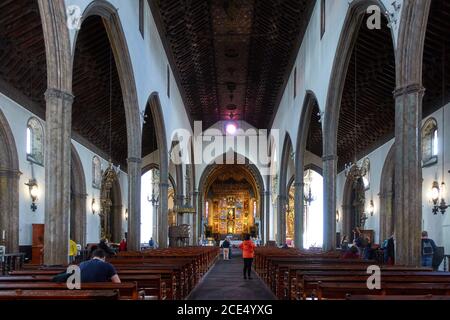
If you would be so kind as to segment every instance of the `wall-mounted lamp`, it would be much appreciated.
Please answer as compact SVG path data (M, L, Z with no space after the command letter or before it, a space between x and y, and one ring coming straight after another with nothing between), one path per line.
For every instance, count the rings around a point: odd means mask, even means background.
M35 179L30 179L28 183L24 183L29 187L29 191L31 199L32 199L32 203L30 207L33 212L35 212L37 209L36 201L37 201L39 194L39 190L37 182Z
M97 201L96 203L94 196L92 199L91 206L92 214L95 215L98 211L99 213L99 205Z
M432 211L435 216L440 210L441 214L445 214L446 210L448 209L449 205L447 205L444 198L445 196L445 184L443 181L440 188L438 181L434 181L432 185L431 196L431 198L433 205Z
M338 209L336 212L336 222L339 223L340 219L340 214Z
M370 217L371 216L373 216L374 212L374 204L373 200L370 200L368 211L369 210Z
M125 215L124 213L125 217L125 220L128 221L128 209L125 209Z

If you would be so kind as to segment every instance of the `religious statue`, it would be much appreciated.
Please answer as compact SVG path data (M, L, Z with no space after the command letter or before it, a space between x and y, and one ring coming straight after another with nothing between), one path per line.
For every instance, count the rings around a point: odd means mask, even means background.
M228 213L227 219L230 220L234 220L235 218L235 216L234 209L230 209L229 208Z

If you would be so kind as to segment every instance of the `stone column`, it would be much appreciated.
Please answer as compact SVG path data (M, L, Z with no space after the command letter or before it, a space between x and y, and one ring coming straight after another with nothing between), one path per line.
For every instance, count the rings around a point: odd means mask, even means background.
M278 228L277 240L278 244L284 244L286 241L286 207L287 199L286 195L279 195L278 198L277 203L278 215L279 213L278 220L278 225L277 230Z
M0 169L0 244L2 241L2 232L5 231L5 244L7 253L12 253L19 252L19 216L18 201L19 197L18 192L19 188L18 187L19 179L21 174L18 170ZM29 203L31 203L31 199L29 198Z
M141 158L134 157L130 157L127 159L128 167L128 237L127 242L128 250L132 251L136 251L140 250L141 238L141 184L142 162Z
M337 161L337 157L334 155L328 155L323 157L323 178L324 188L323 186L324 194L324 229L323 234L324 238L323 249L327 251L336 249L336 183Z
M70 221L75 224L73 227L74 233L70 235L75 242L83 247L86 245L86 214L87 194L83 193L72 193L73 200L73 205L70 213L71 217Z
M177 218L176 216L177 222L176 220L177 225L188 224L188 215L186 214L178 214L177 212ZM176 194L174 201L175 207L184 205L183 204L184 198L184 195L180 194Z
M420 266L421 252L421 243L422 193L421 145L422 98L424 94L424 88L418 84L396 89L394 96L396 105L395 130L396 147L395 166L395 190L396 194L395 205L395 228L396 254L396 264L412 266Z
M46 92L46 133L45 156L45 225L44 248L44 264L51 265L68 264L69 237L70 201L70 180L71 158L71 121L73 97L71 93L55 89L49 88Z
M261 243L265 243L265 238L264 227L266 219L265 216L265 193L267 192L261 191L260 198L259 196L257 207L257 215L259 215L259 231L258 229L259 236L261 240Z
M158 230L159 218L159 206L155 205L152 204L153 213L153 217L152 218L153 224L152 237L155 242L159 243L159 234Z
M296 248L302 249L304 248L303 244L304 232L305 232L304 227L304 185L303 178L300 179L303 181L294 183L295 191L294 208L295 212L295 216L294 229L295 227L294 236L294 244Z
M265 208L265 243L270 240L270 222L271 224L270 218L271 198L271 192L269 191L265 191L264 194L264 200L266 205Z
M394 208L393 209L394 193L391 191L380 194L380 212L382 213L380 216L380 237L379 241L381 243L386 239L392 235L394 230L395 224L393 212Z
M200 212L198 204L198 192L199 191L195 190L191 193L192 204L195 209L195 212L193 216L193 223L192 227L193 237L193 245L196 246L198 245L199 234L201 223L200 219L199 221Z
M168 182L160 182L159 189L159 197L158 226L158 244L160 248L167 248L168 244L168 190L169 186ZM163 174L161 171L161 178L163 178Z

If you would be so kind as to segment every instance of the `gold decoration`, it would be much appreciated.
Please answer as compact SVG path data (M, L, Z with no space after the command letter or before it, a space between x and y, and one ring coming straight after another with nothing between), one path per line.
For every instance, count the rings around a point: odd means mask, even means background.
M101 205L101 209L99 214L101 219L101 239L111 239L111 208L112 204L111 195L111 191L113 184L118 178L118 176L115 168L113 168L111 161L108 167L105 171L103 175L101 191L101 197L100 201Z

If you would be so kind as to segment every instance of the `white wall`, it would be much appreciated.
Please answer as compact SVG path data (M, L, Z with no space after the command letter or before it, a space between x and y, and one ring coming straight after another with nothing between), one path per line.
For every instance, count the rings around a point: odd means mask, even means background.
M160 100L166 129L167 145L170 149L172 133L181 128L192 131L177 84L171 70L170 98L167 97L166 78L166 69L168 64L168 60L147 1L145 1L145 29L143 38L139 30L139 0L111 0L110 3L117 8L118 13L125 36L133 68L140 110L144 113L149 96L153 93L159 93ZM88 5L94 1L82 0L65 0L66 6L75 5L79 6L83 13ZM74 52L75 45L74 43L76 31L72 30L70 33L72 47Z
M430 238L434 239L438 246L444 246L446 254L450 254L450 209L443 215L440 213L436 215L432 215L432 205L429 195L433 181L437 180L440 185L443 179L447 186L450 186L450 149L449 145L450 137L450 128L447 124L450 120L450 104L446 104L445 108L441 108L422 121L423 125L431 116L437 121L438 127L438 162L430 167L424 167L422 170L423 179L422 190L422 229L428 231ZM370 188L366 193L366 203L368 203L373 196L375 210L374 211L374 216L369 218L366 222L366 229L370 229L375 231L375 240L380 242L385 239L379 239L380 225L380 201L379 194L382 169L389 151L394 143L394 139L388 142L361 159L360 158L359 165L365 157L370 159L371 168L370 177ZM344 172L340 172L337 178L337 208L340 212L342 217L343 194L346 178ZM447 191L446 202L450 204L450 193ZM338 225L337 231L342 230L342 219ZM441 163L444 162L444 180L442 177L443 168Z
M258 130L244 121L236 121L237 125L240 130L235 136L227 136L224 130L225 126L225 122L221 121L202 131L203 137L197 137L199 140L197 150L204 151L201 164L196 164L195 170L196 176L196 180L195 185L198 187L202 176L208 165L214 163L215 159L223 155L224 153L231 156L235 153L243 157L247 157L250 162L255 165L261 174L265 183L264 176L268 174L268 164L271 160L264 157L268 148L265 144L263 155L259 152L260 143L257 150L255 143L258 137ZM209 152L213 146L217 146L217 149L222 151L217 153ZM194 150L198 155L200 151L196 151L195 142L194 143ZM267 183L263 186L267 190Z
M391 140L358 161L358 165L361 165L363 160L367 157L370 161L370 188L365 192L366 206L367 210L371 199L374 203L374 212L373 216L368 215L368 219L366 222L365 229L371 230L375 230L375 241L384 241L379 239L380 227L380 196L379 198L380 191L381 175L386 158L395 140ZM340 213L340 220L337 227L337 232L342 231L343 211L343 205L344 189L346 181L345 172L340 172L337 177L337 204L336 208Z
M40 193L37 203L37 208L36 212L32 212L30 208L31 203L28 188L25 184L32 176L31 163L27 161L26 148L26 130L29 117L35 117L40 120L45 131L45 121L39 118L35 115L1 93L0 94L0 108L4 114L10 126L15 139L19 162L19 169L22 173L19 183L19 245L32 245L32 224L43 224L45 221L45 167L33 164L34 173L34 177L37 181ZM96 154L72 139L72 142L81 160L85 176L87 198L86 202L87 224L87 242L98 242L100 237L100 219L98 214L93 215L91 208L92 197L95 197L98 203L100 200L100 191L92 187L92 159ZM123 214L127 208L128 197L127 193L128 189L128 181L126 173L121 171L119 176L122 195ZM102 169L106 169L108 165L108 161L97 155L101 159ZM123 233L127 228L126 222L123 215Z

